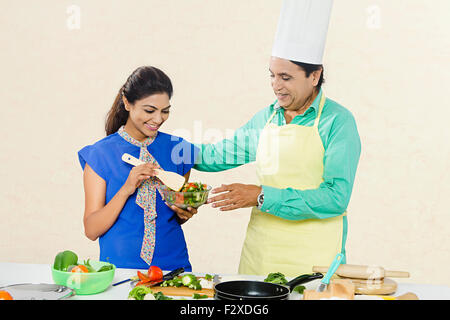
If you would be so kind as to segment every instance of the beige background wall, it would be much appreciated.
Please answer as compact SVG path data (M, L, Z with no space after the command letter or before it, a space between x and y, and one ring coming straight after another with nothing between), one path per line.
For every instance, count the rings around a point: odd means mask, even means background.
M171 116L162 131L181 135L194 142L218 140L214 132L223 136L242 125L255 113L275 100L269 84L268 64L281 1L270 0L70 1L2 1L1 5L0 96L1 141L0 162L0 262L52 263L55 253L65 249L75 250L81 257L98 258L98 244L84 237L82 221L84 202L81 167L78 162L77 151L103 137L105 116L118 90L132 70L141 65L154 65L166 71L173 81L175 92ZM449 249L450 224L448 199L449 195L450 148L448 88L449 80L449 0L336 0L333 10L325 57L326 94L353 111L362 141L362 153L349 210L348 263L369 264L410 271L410 282L450 285L450 274L439 272L450 264ZM184 226L194 271L236 273L250 208L222 214L206 205ZM192 171L192 180L202 180L214 186L231 182L256 183L252 164L226 172L209 174Z

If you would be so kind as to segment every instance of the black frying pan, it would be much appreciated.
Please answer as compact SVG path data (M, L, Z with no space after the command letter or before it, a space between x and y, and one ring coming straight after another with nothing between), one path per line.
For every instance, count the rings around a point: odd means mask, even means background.
M215 294L214 298L220 300L247 300L258 299L281 300L288 300L289 295L296 286L309 282L313 280L323 278L323 273L314 273L312 274L305 274L297 277L290 281L285 285L276 284L259 281L245 281L243 280L222 282L215 285Z

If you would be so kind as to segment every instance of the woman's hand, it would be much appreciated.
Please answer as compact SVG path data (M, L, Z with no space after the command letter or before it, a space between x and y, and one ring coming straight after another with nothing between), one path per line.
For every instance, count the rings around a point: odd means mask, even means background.
M147 163L132 168L126 181L122 187L122 191L129 196L133 194L138 187L142 184L144 180L148 179L151 177L156 175L154 169L158 168L156 164Z
M181 224L182 224L188 220L193 217L193 215L197 213L198 211L196 208L188 207L187 210L184 210L175 206L176 205L170 205L170 204L166 202L167 207L168 206L176 213L178 222Z
M221 211L227 211L236 209L240 208L251 207L258 205L257 200L258 196L261 192L262 186L234 183L236 184L222 185L210 191L214 194L224 192L217 196L208 199L207 203L212 203L212 207L220 208Z

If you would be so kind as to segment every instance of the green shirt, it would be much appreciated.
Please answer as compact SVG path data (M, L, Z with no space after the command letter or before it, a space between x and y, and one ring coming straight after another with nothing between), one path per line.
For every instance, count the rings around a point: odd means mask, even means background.
M263 185L264 201L261 210L285 219L293 220L314 219L322 219L338 216L345 212L350 199L361 150L361 143L354 118L350 111L327 97L318 126L319 133L324 147L324 164L323 181L317 189L301 190L290 188L281 189ZM277 101L258 112L244 125L236 130L232 139L225 139L214 144L195 144L200 150L194 169L201 171L217 172L233 168L251 162L255 161L260 132L264 127L272 113L277 110L272 122L280 126L285 125L284 109L279 107ZM312 126L317 115L321 94L321 90L313 103L304 113L293 118L290 123L306 126Z

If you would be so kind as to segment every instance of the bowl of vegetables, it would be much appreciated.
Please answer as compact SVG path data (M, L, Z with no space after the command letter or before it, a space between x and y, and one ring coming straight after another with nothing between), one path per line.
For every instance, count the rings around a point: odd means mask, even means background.
M204 204L207 200L210 189L211 191L211 186L197 182L189 182L184 185L179 192L173 190L164 185L162 186L161 190L165 201L171 205L174 205L182 209L187 209L188 207L197 208Z
M66 286L73 289L77 295L88 295L102 292L110 286L113 280L116 268L114 264L102 261L98 261L87 259L82 262L78 261L77 255L71 251L67 250L58 254L51 269L52 273L52 277L55 284Z

